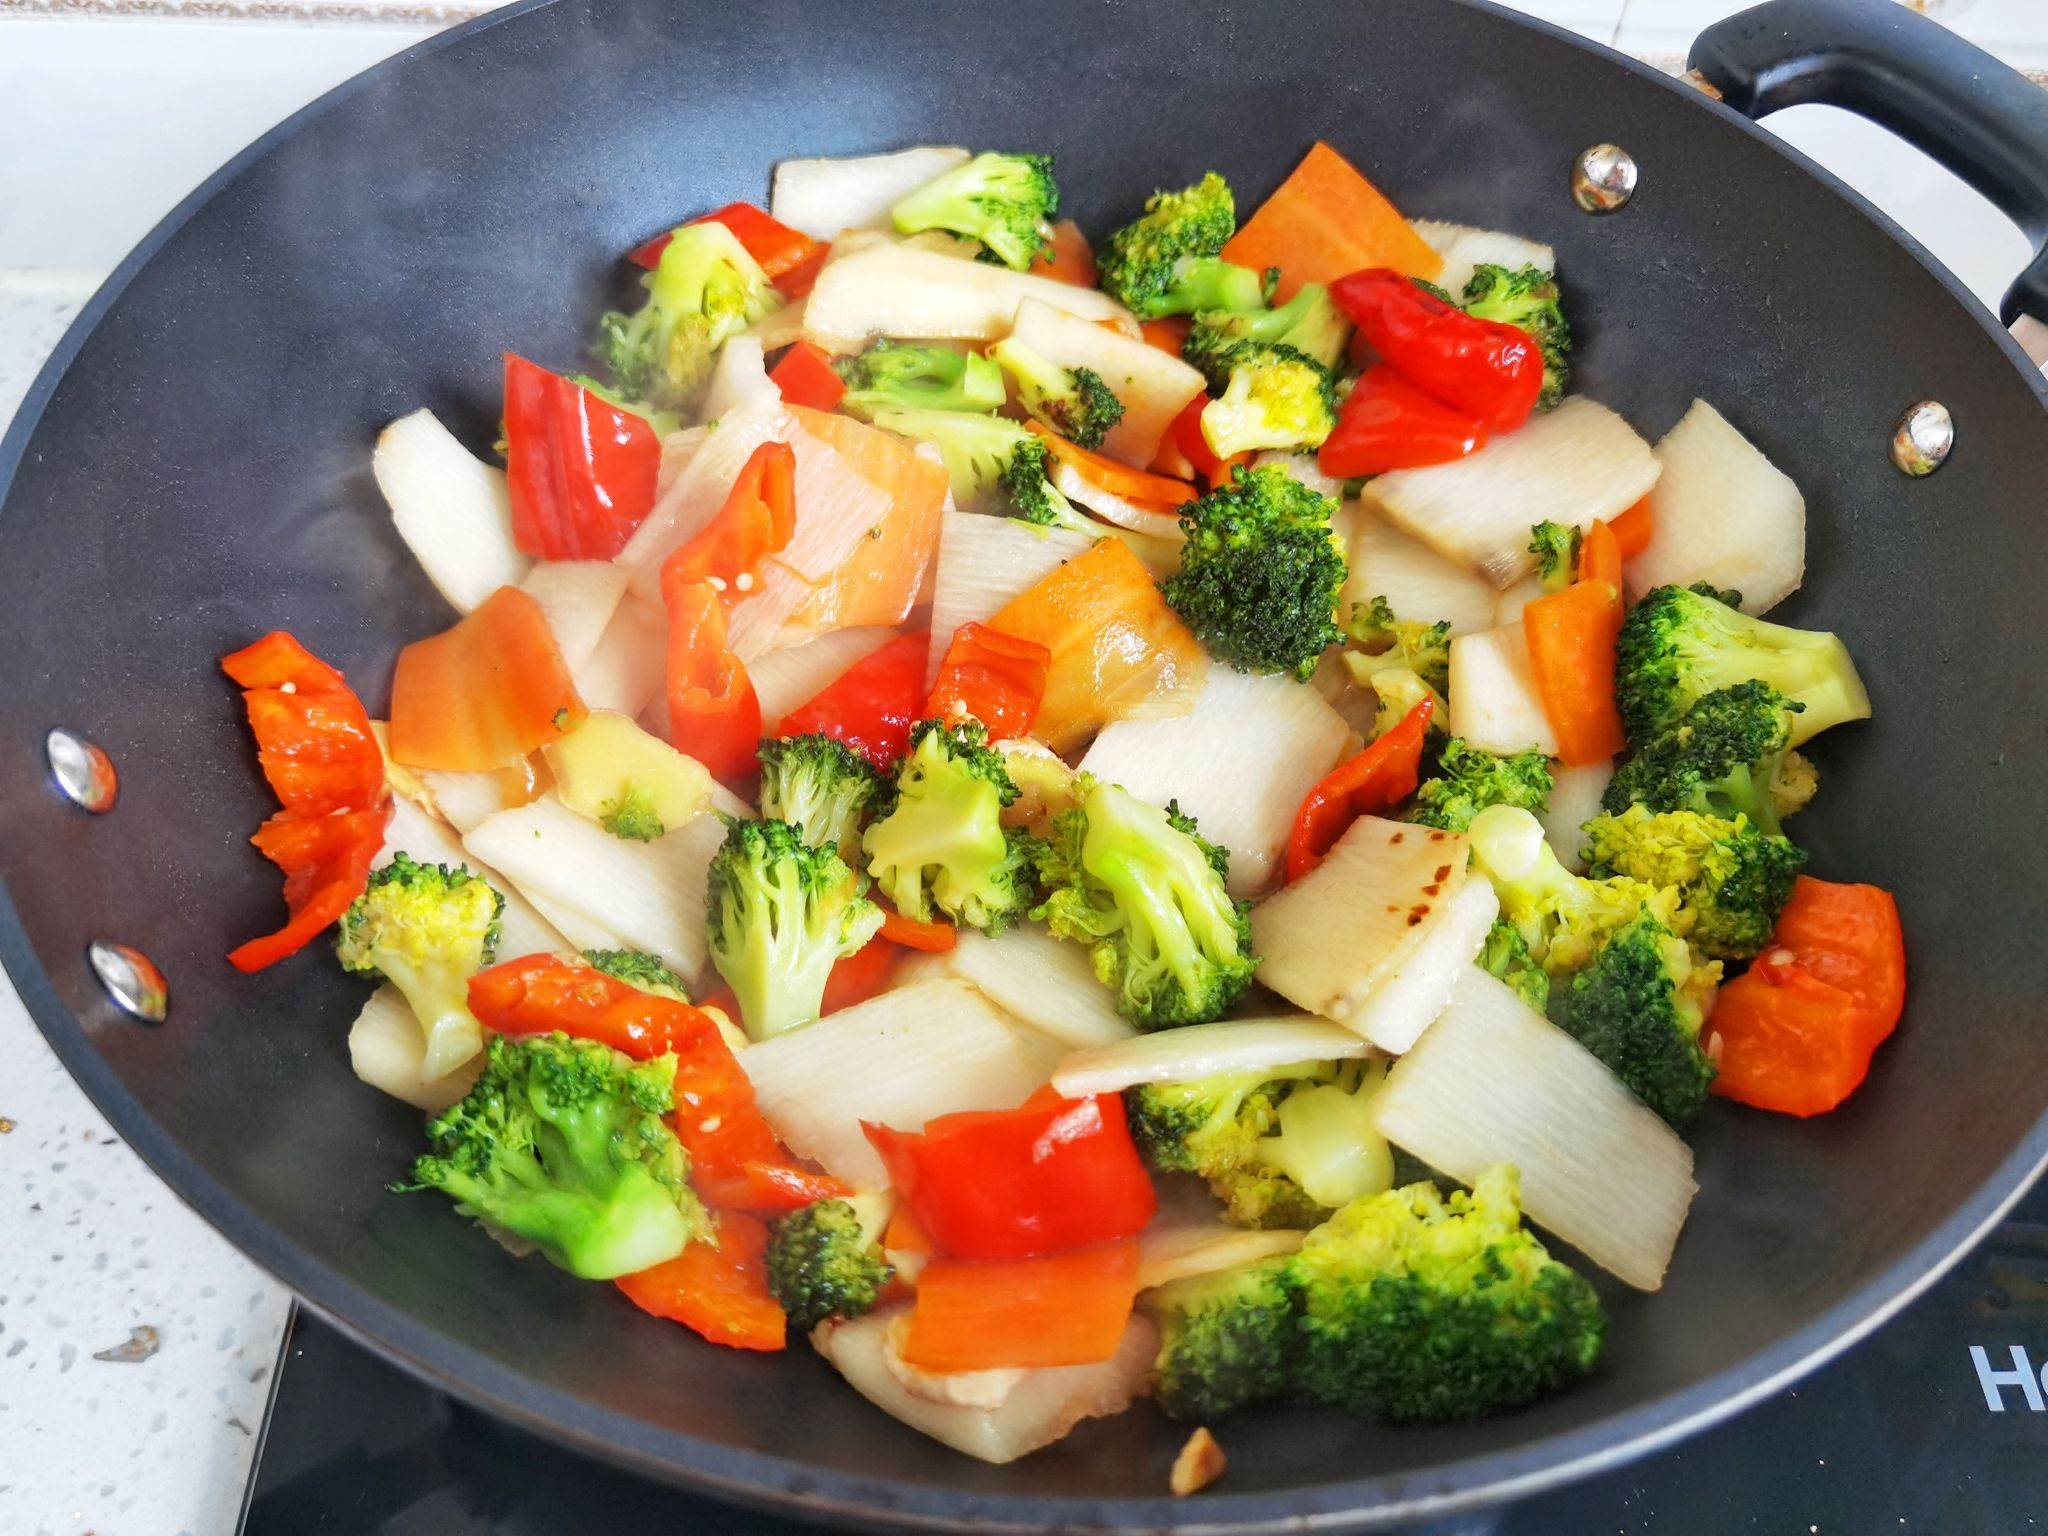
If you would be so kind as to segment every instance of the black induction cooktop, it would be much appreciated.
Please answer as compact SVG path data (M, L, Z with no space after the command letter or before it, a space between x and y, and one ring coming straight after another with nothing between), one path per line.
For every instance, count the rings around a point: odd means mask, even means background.
M1979 1247L1898 1318L1818 1374L1724 1426L1616 1473L1502 1509L1418 1528L1411 1536L1728 1536L1748 1532L1790 1536L1877 1536L1881 1533L2006 1536L2048 1527L2048 1185L2041 1186ZM723 1505L592 1462L490 1418L416 1382L302 1312L291 1327L241 1536L578 1536L597 1530L791 1536L817 1528Z

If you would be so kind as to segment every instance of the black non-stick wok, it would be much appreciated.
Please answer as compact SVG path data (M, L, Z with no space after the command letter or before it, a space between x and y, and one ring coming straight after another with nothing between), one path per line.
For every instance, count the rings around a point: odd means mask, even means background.
M2048 95L1889 0L1782 0L1713 29L1693 59L1725 101L1539 24L1456 0L747 4L559 0L499 12L370 71L269 134L188 200L122 265L68 335L0 448L0 954L49 1040L122 1134L187 1201L324 1315L438 1384L576 1446L716 1492L834 1518L901 1526L1295 1529L1383 1523L1511 1495L1646 1451L1756 1399L1881 1322L1993 1221L2048 1156L2048 1008L2041 985L2048 762L2041 613L2048 595L2048 391L1994 319L1865 204L1743 120L1797 100L1839 101L1905 132L1998 198L2037 239L2048 232ZM866 1406L804 1347L770 1359L715 1349L537 1261L516 1262L437 1199L386 1194L420 1141L419 1116L350 1076L343 1038L362 991L317 950L251 978L223 963L229 944L275 926L278 882L245 839L271 808L218 656L280 626L345 668L377 711L397 647L451 619L392 533L367 468L379 425L427 403L481 448L494 436L502 348L568 367L623 282L618 254L679 215L763 193L774 160L938 141L1056 151L1072 214L1100 234L1154 190L1218 168L1252 207L1319 136L1350 155L1411 214L1504 228L1555 243L1575 332L1576 383L1654 438L1704 395L1794 477L1808 496L1810 584L1778 616L1845 634L1871 687L1877 717L1819 744L1826 791L1798 826L1817 873L1898 891L1910 937L1912 1001L1865 1088L1836 1114L1804 1122L1716 1104L1694 1135L1702 1190L1662 1295L1609 1290L1609 1359L1591 1383L1528 1412L1472 1427L1396 1431L1316 1412L1250 1412L1222 1424L1229 1478L1198 1501L1165 1499L1166 1467L1185 1431L1139 1410L1001 1470L947 1452ZM169 978L169 1019L153 1027L115 1009L86 961L95 939L134 945ZM120 774L111 814L77 811L53 787L43 743L57 725L97 740ZM1607 142L1634 157L1640 187L1618 213L1583 213L1569 185L1576 155ZM1917 401L1947 406L1956 444L1939 472L1914 480L1894 466L1894 424ZM2048 320L2048 266L2036 261L2010 305Z

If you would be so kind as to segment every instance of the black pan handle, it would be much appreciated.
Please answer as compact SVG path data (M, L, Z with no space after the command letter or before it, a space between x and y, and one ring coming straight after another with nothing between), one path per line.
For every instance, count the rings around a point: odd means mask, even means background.
M1893 0L1771 0L1707 28L1692 46L1688 64L1735 110L1754 120L1789 106L1817 102L1849 110L1894 132L1957 174L2011 217L2034 246L2034 258L2006 294L2000 313L2008 325L2023 314L2048 322L2048 91L1940 24Z

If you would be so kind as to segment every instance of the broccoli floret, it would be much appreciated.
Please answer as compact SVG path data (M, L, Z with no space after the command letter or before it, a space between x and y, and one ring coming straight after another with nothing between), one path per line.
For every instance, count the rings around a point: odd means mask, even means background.
M1500 917L1514 926L1553 982L1588 965L1601 942L1647 909L1667 925L1680 922L1677 893L1619 876L1603 879L1582 878L1568 871L1545 840L1542 826L1528 810L1505 804L1488 807L1473 817L1468 829L1473 870L1488 877L1500 901Z
M420 1026L426 1043L422 1080L436 1080L475 1055L483 1043L482 1028L468 1007L467 980L492 962L505 900L489 883L464 866L422 865L400 851L389 864L371 873L365 889L341 917L335 951L345 969L358 974L380 974L400 989Z
M665 247L655 270L642 280L650 296L636 313L609 312L601 320L599 352L626 394L663 409L684 410L692 404L709 378L716 352L728 337L779 308L783 302L775 287L730 229L716 221L682 226Z
M705 1213L687 1183L688 1157L663 1117L673 1112L674 1056L637 1063L604 1045L559 1034L520 1037L491 1036L483 1074L468 1095L428 1124L430 1151L414 1164L414 1186L441 1189L467 1214L528 1239L557 1264L582 1278L609 1279L665 1262L707 1231Z
M1438 775L1423 782L1416 792L1416 805L1406 820L1451 831L1465 831L1477 813L1492 805L1508 805L1539 813L1546 808L1553 781L1547 757L1539 750L1530 749L1502 757L1469 746L1462 738L1450 737L1442 751Z
M1656 811L1690 810L1726 819L1743 817L1766 834L1779 833L1778 815L1769 790L1788 745L1791 718L1804 708L1763 683L1747 682L1705 694L1673 727L1638 742L1634 752L1615 774L1603 797L1603 809L1616 814L1637 803Z
M1284 346L1303 353L1334 374L1345 358L1353 325L1336 305L1323 284L1307 283L1284 305L1268 310L1241 311L1223 310L1198 314L1183 349L1187 360L1207 372L1204 360L1236 340Z
M617 798L603 802L600 806L600 825L610 834L628 840L650 842L662 836L667 829L659 815L653 799L642 786L629 783Z
M1591 1285L1551 1256L1522 1224L1516 1170L1503 1165L1482 1174L1471 1191L1444 1196L1429 1182L1415 1184L1354 1200L1308 1235L1300 1252L1173 1283L1147 1299L1162 1325L1158 1400L1171 1418L1206 1418L1263 1398L1304 1400L1397 1422L1459 1422L1521 1406L1588 1373L1601 1353L1607 1324Z
M1014 270L1025 270L1049 241L1049 222L1058 212L1059 196L1050 155L985 152L911 192L894 206L891 215L896 230L905 235L936 228L979 241L993 258Z
M1049 459L1046 442L1015 421L995 416L958 412L887 409L875 412L873 424L936 446L946 464L955 501L965 508L993 502L1009 514L1035 524L1095 531L1048 479Z
M685 1003L691 1002L683 979L655 955L639 951L590 949L583 952L583 958L592 967L643 992Z
M1384 594L1364 604L1353 604L1345 628L1349 636L1373 662L1373 671L1401 667L1413 672L1439 696L1448 691L1449 621L1426 622L1398 619Z
M1551 992L1549 1016L1603 1062L1640 1099L1675 1128L1684 1129L1703 1104L1715 1069L1699 1045L1700 1028L1722 970L1718 961L1695 964L1689 945L1646 908L1608 937L1588 965Z
M1160 191L1148 200L1143 216L1111 234L1096 253L1102 289L1144 319L1209 311L1262 310L1271 291L1268 275L1220 260L1217 254L1236 229L1234 199L1225 179L1211 171L1200 183L1180 191Z
M738 1001L743 1028L757 1042L817 1019L826 982L835 961L860 949L882 925L883 913L864 894L866 886L831 846L812 848L797 829L782 820L733 820L709 867L707 886L707 941L712 961Z
M863 352L837 360L833 366L847 388L839 403L851 413L868 417L887 409L985 412L999 409L1008 398L1000 367L987 356L938 346L914 345L878 340Z
M1023 829L1003 826L1001 812L1019 796L1000 754L987 746L984 728L972 721L950 726L938 720L923 720L911 729L908 750L898 766L890 808L863 834L862 845L871 879L903 915L917 921L931 921L934 907L954 921L995 935L1022 916L1032 903L1037 839Z
M1123 418L1125 406L1097 371L1083 367L1069 369L1054 363L1013 336L998 343L989 355L1017 381L1020 402L1027 413L1067 439L1091 450L1100 447L1105 437Z
M1292 1396L1300 1349L1297 1287L1289 1260L1282 1258L1241 1265L1172 1282L1148 1294L1144 1303L1160 1322L1162 1343L1156 1364L1156 1399L1168 1418L1207 1421L1249 1403Z
M1306 681L1324 649L1342 637L1333 618L1337 596L1347 575L1344 554L1330 523L1335 504L1275 466L1236 470L1232 482L1183 507L1179 523L1186 536L1179 569L1161 585L1167 601L1213 653L1245 672L1285 672Z
M1554 1258L1522 1223L1517 1171L1502 1165L1480 1175L1470 1193L1455 1191L1446 1200L1432 1184L1412 1185L1352 1203L1310 1235L1289 1263L1300 1298L1298 1390L1316 1402L1401 1423L1439 1423L1471 1420L1524 1405L1588 1373L1600 1355L1607 1323L1590 1283Z
M1250 945L1249 903L1233 902L1226 891L1227 853L1200 837L1196 824L1171 803L1162 811L1115 785L1087 783L1079 805L1052 817L1050 839L1039 849L1039 875L1048 897L1030 913L1059 937L1091 945L1095 975L1115 992L1122 1015L1145 1030L1211 1021L1222 1016L1242 995L1257 964Z
M1201 409L1201 429L1207 445L1221 459L1254 450L1316 448L1333 429L1338 409L1332 372L1314 358L1292 346L1226 339L1198 350L1192 345L1203 332L1190 332L1188 355L1206 373L1216 396Z
M1507 984L1536 1012L1545 1013L1550 993L1549 977L1535 961L1521 932L1512 922L1502 919L1494 923L1477 959L1481 968Z
M1190 1083L1142 1085L1125 1092L1126 1109L1134 1139L1156 1168L1189 1172L1206 1179L1233 1224L1250 1227L1309 1227L1352 1198L1392 1187L1392 1153L1372 1127L1370 1099L1384 1076L1380 1063L1306 1063L1276 1072L1224 1073Z
M1692 915L1686 937L1704 954L1724 960L1751 959L1765 948L1805 860L1805 854L1785 837L1764 832L1743 816L1729 819L1688 810L1653 812L1643 805L1631 805L1624 812L1603 814L1586 823L1587 854L1594 876L1620 875L1660 887L1677 888L1682 906Z
M759 798L761 815L794 825L810 845L836 848L843 858L851 860L858 846L862 819L884 798L884 779L868 761L839 740L820 732L791 737L764 739L756 750L762 773Z
M1818 770L1811 760L1795 750L1788 750L1779 761L1769 783L1768 792L1771 802L1781 821L1801 810L1810 802L1818 787Z
M1583 535L1581 529L1546 520L1533 526L1529 551L1538 558L1538 575L1545 592L1555 592L1571 584L1575 576Z
M1463 308L1475 317L1512 325L1528 333L1538 344L1544 360L1544 382L1536 404L1539 410L1550 410L1561 400L1567 380L1571 332L1561 310L1555 275L1532 265L1515 270L1487 262L1476 265L1464 293Z
M870 1311L894 1274L860 1209L849 1199L829 1199L805 1207L773 1223L765 1258L768 1288L783 1307L794 1330L806 1334L831 1317L851 1319Z
M1681 587L1667 586L1652 590L1627 614L1617 644L1616 695L1631 744L1670 730L1704 695L1752 680L1766 684L1802 707L1791 729L1789 744L1795 747L1833 725L1870 716L1869 699L1846 647L1835 634L1794 629L1748 616L1715 597Z

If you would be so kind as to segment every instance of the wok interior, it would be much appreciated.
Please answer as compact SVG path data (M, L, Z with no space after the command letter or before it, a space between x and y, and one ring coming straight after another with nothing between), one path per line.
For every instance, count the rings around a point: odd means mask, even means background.
M1139 1410L1008 1468L988 1468L924 1440L858 1400L804 1347L769 1360L714 1349L536 1261L515 1262L437 1200L385 1193L419 1143L418 1116L350 1076L343 1038L363 991L317 952L247 979L220 958L231 942L274 925L276 878L244 841L270 808L217 657L272 627L288 627L345 669L378 711L396 648L449 619L391 531L366 464L379 425L426 403L480 449L494 436L502 348L566 367L622 281L616 255L675 216L762 193L775 159L939 142L1056 151L1070 214L1099 235L1154 190L1218 168L1251 207L1318 136L1350 155L1408 214L1504 227L1557 245L1580 386L1654 438L1702 394L1796 479L1809 502L1809 587L1773 617L1843 632L1871 688L1877 720L1831 733L1815 750L1828 790L1798 826L1816 873L1897 890L1910 942L1910 1005L1865 1089L1834 1115L1804 1123L1714 1104L1694 1135L1702 1191L1661 1296L1602 1286L1614 1318L1607 1363L1593 1382L1530 1411L1474 1427L1391 1432L1326 1414L1251 1412L1221 1427L1232 1465L1213 1519L1369 1503L1470 1486L1510 1467L1452 1468L1665 1402L1797 1335L1940 1231L2033 1132L2048 1096L2033 950L2042 889L2032 814L2043 786L2038 492L2048 473L2040 405L1961 299L1800 169L1656 83L1503 16L1419 0L1188 12L1170 0L931 9L903 0L855 9L558 4L452 38L346 96L242 171L137 274L49 403L1 513L0 842L12 902L49 982L21 978L60 1046L139 1146L262 1261L417 1363L646 1460L780 1487L889 1502L920 1497L885 1485L1092 1500L1158 1496L1184 1430ZM39 740L57 722L95 736L122 769L120 810L96 821L64 811L40 783ZM172 1021L152 1031L113 1016L79 958L97 935L139 944L172 978ZM1565 195L1571 154L1603 139L1623 143L1643 165L1643 188L1623 216L1590 220ZM1908 483L1884 452L1892 418L1921 396L1950 405L1960 445L1939 476ZM779 1471L721 1456L745 1448L802 1464Z

